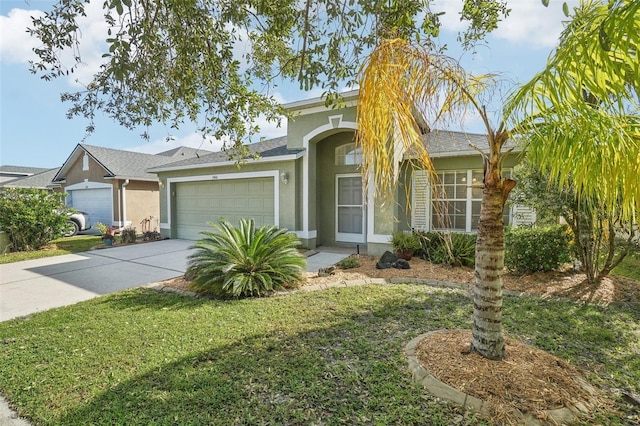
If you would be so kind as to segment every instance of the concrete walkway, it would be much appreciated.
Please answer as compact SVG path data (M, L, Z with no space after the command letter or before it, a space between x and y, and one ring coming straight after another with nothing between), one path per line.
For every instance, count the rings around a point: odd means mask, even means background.
M157 242L117 247L86 252L0 265L0 322L14 318L53 308L72 304L98 296L135 287L181 275L186 270L187 258L191 252L189 248L194 242L181 240L166 240Z

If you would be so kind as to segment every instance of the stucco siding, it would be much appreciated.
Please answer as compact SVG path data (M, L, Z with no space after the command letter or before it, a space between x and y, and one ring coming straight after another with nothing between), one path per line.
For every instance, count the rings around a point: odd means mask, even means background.
M142 227L141 223L143 219L148 219L153 216L152 222L155 226L156 221L158 221L160 216L159 193L158 182L130 181L128 185L124 186L126 202L125 205L125 214L124 221L130 223L132 227L135 227L138 233L142 232Z
M298 115L288 121L287 134L287 144L289 148L303 148L303 138L315 129L326 125L335 124L336 132L342 131L345 129L339 129L338 122L355 122L356 110L355 106L346 108L336 109L318 112L313 114L305 115ZM332 132L318 136L323 139ZM337 117L332 120L329 117Z

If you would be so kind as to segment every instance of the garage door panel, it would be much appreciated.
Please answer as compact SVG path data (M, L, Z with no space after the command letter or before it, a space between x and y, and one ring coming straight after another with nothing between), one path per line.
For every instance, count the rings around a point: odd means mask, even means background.
M240 219L253 218L258 226L274 224L274 178L252 178L250 179L236 179L200 182L183 182L176 184L176 229L178 238L190 239L194 240L200 238L199 232L209 229L207 223L217 223L222 216L236 226Z
M69 191L68 205L79 211L84 211L89 215L92 226L99 222L112 225L112 206L111 189L107 188L94 188L92 189L78 189Z

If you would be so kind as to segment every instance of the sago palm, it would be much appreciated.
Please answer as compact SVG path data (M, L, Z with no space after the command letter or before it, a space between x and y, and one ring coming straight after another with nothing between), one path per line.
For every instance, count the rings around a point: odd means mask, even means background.
M202 232L203 237L192 246L197 250L189 259L189 264L186 275L192 279L190 286L195 292L225 297L258 296L298 284L306 267L306 259L296 248L300 243L296 236L283 229L272 226L256 227L254 219L241 219L237 228L223 218L218 224L211 224L214 230Z

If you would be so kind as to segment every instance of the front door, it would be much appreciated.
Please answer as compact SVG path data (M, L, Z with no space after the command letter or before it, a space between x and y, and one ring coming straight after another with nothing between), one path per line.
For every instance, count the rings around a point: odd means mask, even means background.
M364 220L364 198L361 174L336 175L336 242L345 242L364 243L366 234Z

